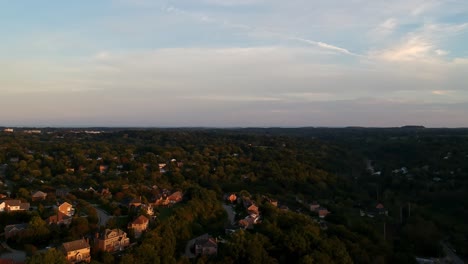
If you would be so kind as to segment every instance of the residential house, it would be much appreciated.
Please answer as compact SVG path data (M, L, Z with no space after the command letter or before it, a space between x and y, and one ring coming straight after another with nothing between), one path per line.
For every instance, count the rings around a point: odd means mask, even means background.
M31 197L32 199L32 201L41 201L46 199L47 195L47 194L41 191L37 191L33 193Z
M320 204L316 201L312 202L309 206L310 211L311 211L315 212L316 211L320 208Z
M237 196L234 194L229 194L231 195L227 196L227 200L232 203L236 202L237 200Z
M266 198L268 203L270 203L272 206L277 207L278 207L278 200L277 200L270 198Z
M218 248L217 241L212 237L207 234L204 235L196 239L194 247L195 251L195 255L216 255L218 250Z
M321 208L317 209L318 214L320 218L324 218L330 213L326 208L320 207Z
M129 246L129 238L127 237L127 233L119 229L107 229L99 235L96 239L96 245L97 249L102 251L113 252L117 251L122 250Z
M377 204L375 208L376 208L376 213L380 215L388 215L388 211L385 208L383 204L379 203L380 204Z
M247 209L247 212L250 214L257 214L257 215L259 214L258 207L254 204L250 205Z
M22 233L27 229L28 225L29 224L11 224L13 225L9 225L5 226L4 231L5 239L16 237Z
M255 224L259 223L260 218L259 215L255 214L252 214L239 221L239 226L245 229L252 229Z
M136 208L141 206L142 205L141 196L140 198L136 198L130 201L128 205L129 208L134 207Z
M75 211L72 205L67 202L65 202L58 206L58 211L68 216L73 216Z
M70 225L72 221L72 217L60 211L58 211L57 214L50 216L46 221L49 225L53 224L69 226Z
M103 173L107 171L109 167L106 165L100 165L99 168L100 173Z
M29 210L30 204L28 203L24 203L19 200L3 200L5 201L0 201L0 212L4 212L25 211Z
M112 198L112 194L110 190L108 189L110 188L103 188L101 191L100 195L104 198L112 199L110 198Z
M74 263L85 262L89 263L91 260L90 250L90 246L88 242L83 239L79 239L81 240L77 240L69 242L63 243L61 247L62 252L64 253L66 258L69 263Z
M129 223L128 228L129 229L133 230L135 238L137 238L141 237L142 233L147 230L149 222L149 220L146 216L142 215L138 216L133 222Z
M177 191L175 192L169 196L167 197L167 201L168 200L170 204L174 204L179 202L182 201L183 195L181 191Z
M70 191L69 189L65 188L58 188L60 189L56 189L56 196L59 197L64 197L68 195Z

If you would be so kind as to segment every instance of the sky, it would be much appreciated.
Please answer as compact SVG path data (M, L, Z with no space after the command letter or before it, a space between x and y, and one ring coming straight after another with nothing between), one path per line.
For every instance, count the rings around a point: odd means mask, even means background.
M423 125L429 127L468 127L468 1L462 0L173 0L93 0L68 1L0 0L0 126L60 126L243 127L361 126L386 127L409 125Z

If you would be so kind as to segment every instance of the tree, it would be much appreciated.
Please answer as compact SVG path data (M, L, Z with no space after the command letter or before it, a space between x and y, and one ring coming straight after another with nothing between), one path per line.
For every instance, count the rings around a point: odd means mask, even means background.
M46 251L47 252L38 253L27 259L26 263L29 264L41 264L45 263L52 264L67 264L67 261L63 253L59 251L54 248L52 248Z

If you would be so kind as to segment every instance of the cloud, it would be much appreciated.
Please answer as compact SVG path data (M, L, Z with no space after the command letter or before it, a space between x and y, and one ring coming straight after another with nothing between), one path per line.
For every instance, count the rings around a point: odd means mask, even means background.
M385 37L389 35L394 32L398 25L398 23L397 19L393 18L389 18L377 26L371 33L377 38Z
M440 49L436 49L438 50L435 50L435 53L440 56L444 56L448 54L449 54L449 52L445 50Z
M434 95L448 95L454 92L450 90L433 90L431 93Z
M429 58L430 51L433 49L433 44L426 40L420 37L416 36L415 37L411 37L398 46L371 54L373 56L389 61L405 61L424 60Z

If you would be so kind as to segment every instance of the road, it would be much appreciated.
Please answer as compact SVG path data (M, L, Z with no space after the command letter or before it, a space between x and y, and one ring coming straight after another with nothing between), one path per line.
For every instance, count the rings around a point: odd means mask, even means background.
M227 213L228 215L228 219L231 225L234 225L235 223L235 215L234 211L232 207L232 205L228 205L224 204L222 205L224 209Z
M6 249L11 252L5 253L4 252L1 256L2 259L11 259L17 262L25 262L26 260L26 253L23 251L21 251L15 250L9 247L5 242L1 242L2 247Z
M93 204L92 206L96 209L98 218L99 220L98 222L99 226L106 226L107 222L114 216L111 216L105 211L97 207L97 205Z
M450 246L447 242L443 241L441 244L445 253L447 258L449 258L453 264L464 264L464 261L457 256L453 251Z

